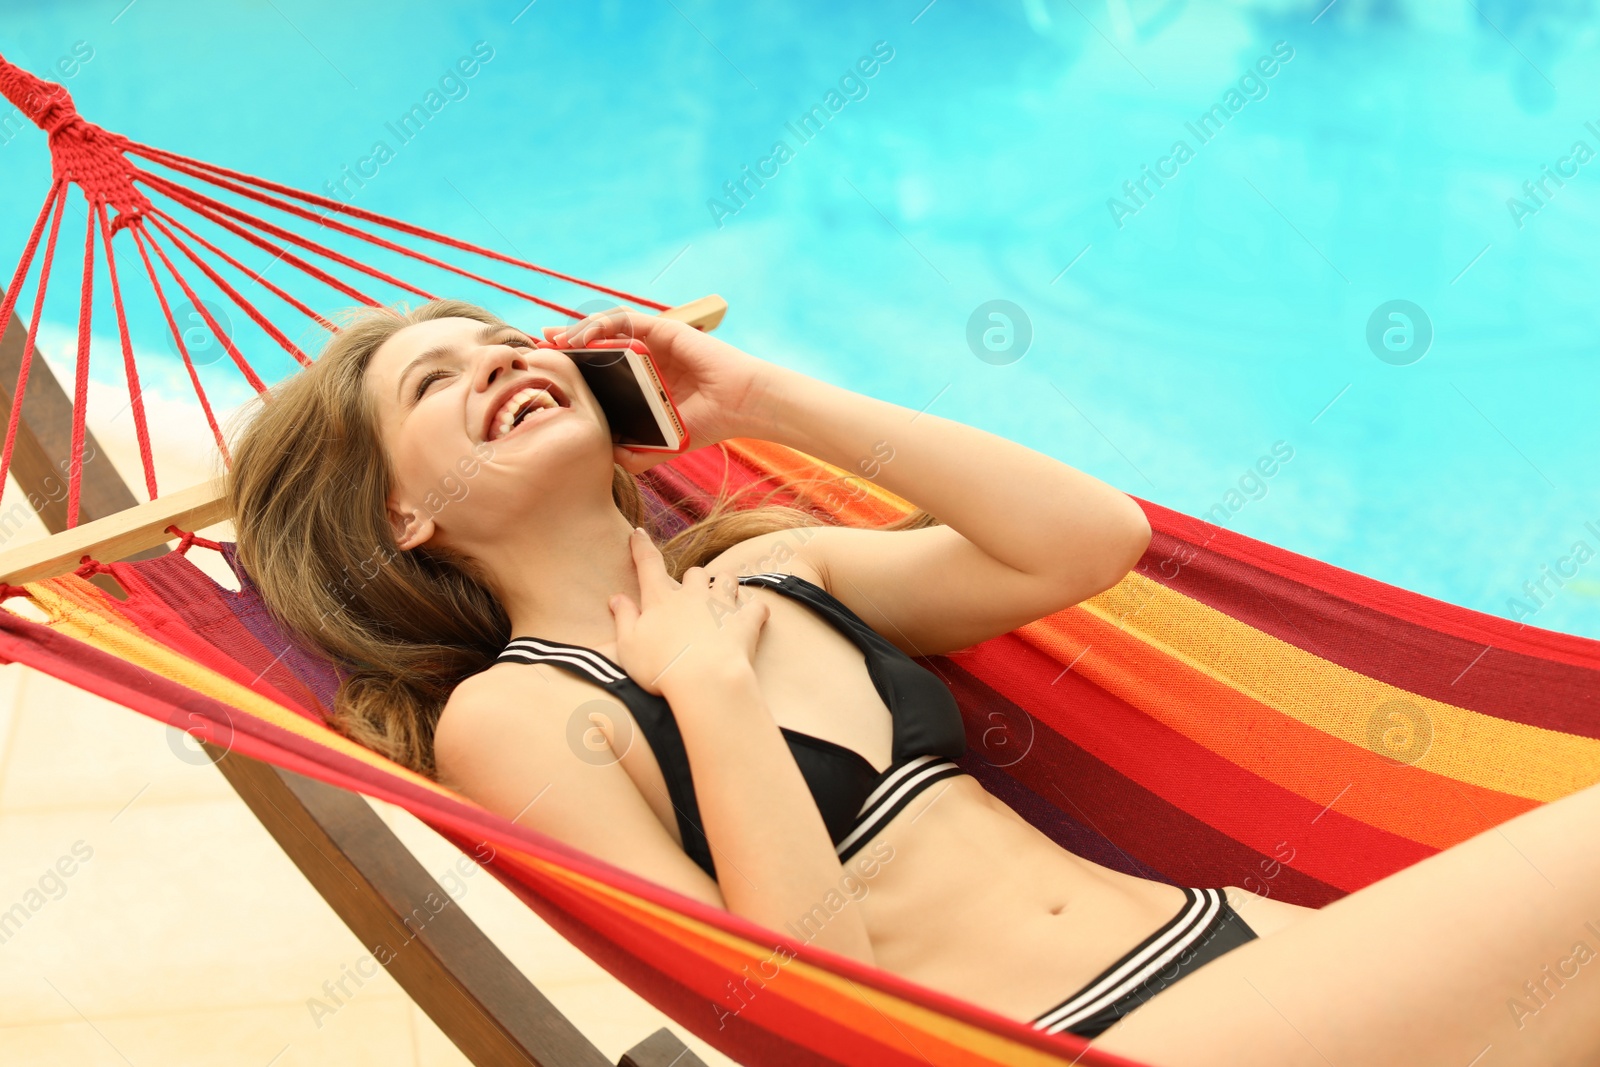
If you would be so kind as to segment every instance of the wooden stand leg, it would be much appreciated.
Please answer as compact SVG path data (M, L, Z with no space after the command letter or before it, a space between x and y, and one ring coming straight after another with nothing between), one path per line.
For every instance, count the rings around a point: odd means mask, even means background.
M610 1062L547 1000L461 910L359 795L201 742L220 770L306 877L362 943L473 1064L554 1067L611 1067ZM704 1063L664 1027L625 1054L621 1063L637 1067L704 1067Z

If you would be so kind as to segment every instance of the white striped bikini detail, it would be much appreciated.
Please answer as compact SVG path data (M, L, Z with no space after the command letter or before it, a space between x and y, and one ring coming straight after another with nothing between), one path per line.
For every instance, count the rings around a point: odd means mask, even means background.
M511 640L497 659L528 663L555 661L567 663L579 668L603 685L613 684L627 675L593 651L585 648L552 642L537 638L525 637Z
M511 640L497 657L497 661L507 661L531 664L554 661L570 664L578 668L602 685L614 684L628 676L608 660L588 648L531 637L522 637ZM751 580L777 583L789 576L774 572L764 572L739 578L741 582Z
M563 645L562 641L548 641L538 637L518 637L508 643L494 661L508 661L520 664L540 664L552 661L573 665L602 685L612 685L628 676L603 655L581 645ZM781 582L789 576L771 570L758 574L747 574L738 581L745 582L755 579L765 582Z
M1160 972L1187 949L1203 938L1208 927L1220 912L1225 900L1222 891L1214 888L1196 889L1184 887L1189 902L1171 924L1150 941L1076 994L1032 1023L1033 1028L1056 1034L1086 1019L1124 997Z
M898 767L892 768L864 802L858 814L856 826L835 848L841 861L849 859L868 840L892 820L918 794L938 781L966 773L950 759L933 755L923 755L910 760Z

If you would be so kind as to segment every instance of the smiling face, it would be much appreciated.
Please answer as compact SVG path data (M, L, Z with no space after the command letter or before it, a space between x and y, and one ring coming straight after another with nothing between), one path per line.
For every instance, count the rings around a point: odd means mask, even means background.
M379 434L390 461L391 483L388 506L400 548L409 549L430 541L472 554L473 546L490 542L511 523L543 523L563 512L558 503L583 498L608 499L613 471L612 443L606 420L575 363L559 350L537 347L523 331L466 318L448 317L412 324L391 335L374 353L364 375Z

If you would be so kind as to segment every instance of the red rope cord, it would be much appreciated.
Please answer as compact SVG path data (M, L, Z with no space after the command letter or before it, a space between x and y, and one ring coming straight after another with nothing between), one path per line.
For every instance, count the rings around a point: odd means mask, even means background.
M200 315L212 334L223 346L253 389L258 393L267 392L267 387L259 378L227 334L215 320L210 311L194 291L149 230L144 225L140 219L140 230L150 247L160 258L191 304Z
M380 302L368 295L359 291L307 261L301 259L281 246L275 244L224 217L219 216L209 209L169 193L169 198L215 224L222 227L262 249L274 253L274 262L280 259L313 278L361 303L376 307ZM174 186L186 195L187 190Z
M323 328L336 332L338 328L335 324L264 277L264 272L253 271L237 259L186 225L174 216L158 208L153 207L147 214L159 217L181 231L210 252L227 262L241 272L310 318Z
M19 366L17 386L12 398L12 403L3 451L0 455L0 492L2 492L11 461L39 324L46 297L55 249L67 197L67 187L64 181L58 181L53 187L54 210L48 236L46 240L35 302Z
M583 318L578 312L430 256L340 222L334 221L287 202L217 178L206 178L184 168L183 172L211 181L213 185L333 230L462 276L573 318Z
M137 142L129 142L125 151L163 164L214 184L218 184L214 178L189 168L199 168L309 203L329 208L346 215L532 271L628 302L658 310L668 310L669 305L581 279L371 211L317 194L307 192L279 183Z
M113 232L141 213L149 204L129 180L132 166L124 154L128 139L85 121L77 111L74 101L63 86L42 80L0 57L0 91L47 135L54 179L79 185L88 203L104 202L118 210Z
M85 434L93 303L94 252L96 232L94 210L97 202L89 204L91 210L86 215L85 245L83 275L81 286L73 406L72 437L67 516L67 528L76 527L80 501L83 451Z
M45 224L63 184L58 180L52 183L48 194L41 207L23 252L20 256L11 281L0 301L0 336L7 332L24 283L41 239ZM6 483L4 477L0 473L0 498L2 498ZM20 410L20 402L13 399L13 414Z
M112 238L112 229L103 203L97 203L95 207L99 220L104 245L126 376L148 496L152 500L157 498L156 478L142 395L121 293Z
M5 332L20 296L20 289L25 281L44 229L45 224L62 184L58 181L52 184L46 198L41 207L35 223L0 305L0 333Z
M303 366L309 366L312 361L251 303L239 293L212 267L202 259L158 217L147 213L154 225L174 244L224 293L264 331Z
M138 180L160 189L174 199L184 203L184 195L238 220L295 245L429 300L435 299L434 294L360 262L310 239L193 190L189 190L165 179L140 171L137 176Z
M174 523L163 530L172 534L180 539L175 551L181 554L186 554L188 548L195 544L220 552L222 551L222 547L219 543L199 536L191 531L184 531Z
M191 380L215 439L225 459L232 465L224 440L172 312L144 243L145 235L142 222L136 222L128 227L134 238L159 303L166 318L176 345L187 369Z
M231 463L225 441L154 264L156 255L257 394L269 392L232 339L224 332L158 238L165 238L258 326L305 367L312 363L281 329L187 241L181 233L331 332L339 327L168 212L158 210L135 183L165 195L194 214L289 263L304 274L369 306L379 302L262 234L407 292L432 300L434 294L316 241L134 164L140 157L172 172L508 294L575 319L581 313L336 218L329 213L507 264L643 307L665 312L670 306L569 275L462 240L330 198L135 142L82 119L65 88L34 77L0 58L0 91L47 133L54 178L0 307L0 331L10 325L50 216L35 300L25 337L0 463L0 496L13 459L24 400L70 186L79 185L89 208L80 294L68 501L68 527L76 526L80 512L92 341L96 229L104 248L147 489L154 500L157 488L148 424L117 268L114 241L117 229L128 228L222 456ZM0 599L24 590L0 582ZM83 567L92 573L106 569L86 556ZM318 215L301 204L324 209Z

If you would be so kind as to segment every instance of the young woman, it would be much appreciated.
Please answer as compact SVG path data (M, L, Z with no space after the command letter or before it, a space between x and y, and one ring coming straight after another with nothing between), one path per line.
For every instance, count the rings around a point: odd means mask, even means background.
M1537 809L1317 911L1255 896L1233 886L1182 888L1117 873L1062 850L958 769L963 725L948 688L909 658L962 649L1110 588L1140 559L1151 530L1130 497L1060 462L955 421L858 395L759 359L677 322L615 310L534 338L470 304L436 300L406 314L378 307L344 327L313 366L282 385L236 443L230 481L241 561L283 623L350 667L337 709L342 730L508 817L693 898L1052 1032L1079 1032L1111 1051L1159 1064L1532 1064L1600 1061L1600 965L1581 973L1600 945L1600 793L1593 787ZM565 349L624 334L647 343L700 448L731 437L768 438L865 475L925 510L896 529L837 528L789 508L717 513L658 547L647 533L637 474L661 459L613 447L605 417Z

